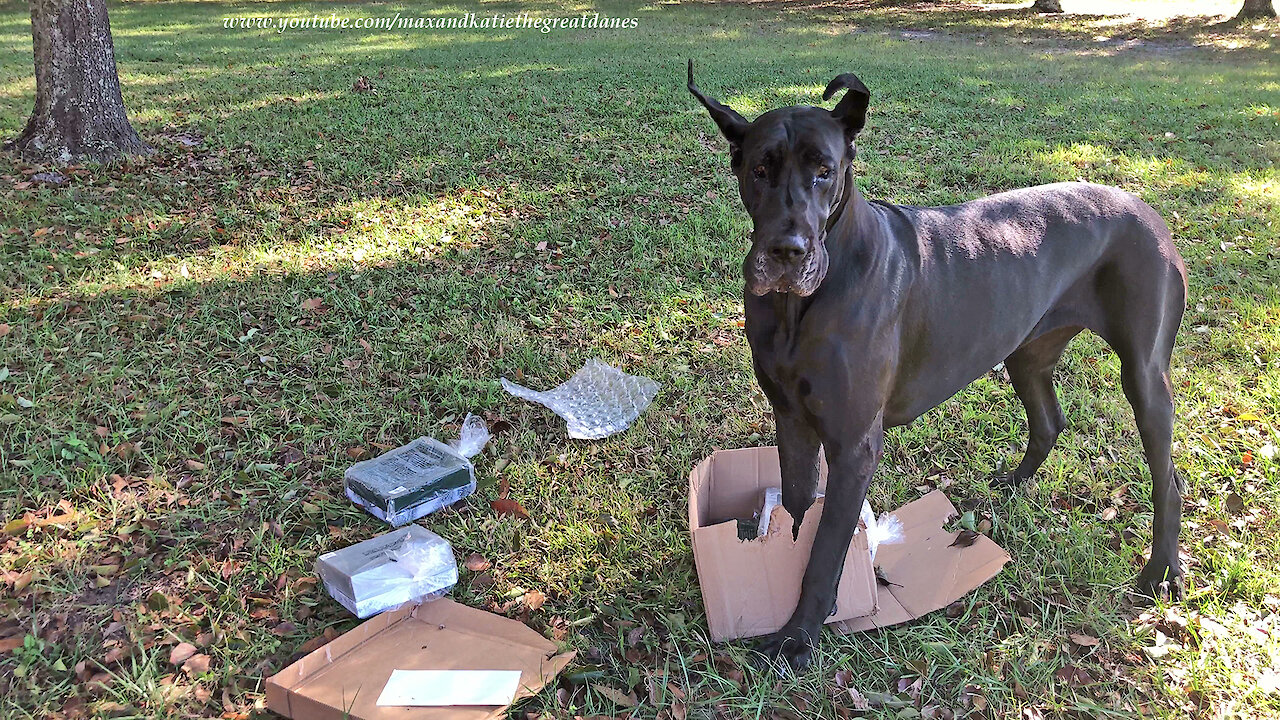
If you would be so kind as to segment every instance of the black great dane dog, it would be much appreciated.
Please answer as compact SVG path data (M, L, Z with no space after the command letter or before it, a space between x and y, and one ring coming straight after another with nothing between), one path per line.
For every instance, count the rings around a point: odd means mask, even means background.
M703 94L695 85L690 60L688 89L705 107L729 143L732 169L755 229L745 263L745 326L757 379L774 408L781 462L783 503L793 518L801 518L815 499L819 449L825 449L829 472L825 507L803 579L798 605L787 624L757 648L799 670L807 665L824 620L834 606L837 583L867 489L882 453L884 429L912 422L1003 361L1028 417L1029 441L1020 465L1002 480L1012 485L1031 476L1041 465L1066 423L1053 386L1053 370L1070 339L1086 328L1101 336L1120 357L1123 390L1133 409L1153 481L1154 519L1152 553L1137 582L1142 594L1177 594L1181 578L1178 557L1181 497L1171 454L1173 410L1169 359L1185 306L1186 272L1164 220L1140 199L1116 188L1084 183L1061 183L1011 191L948 207L913 207L864 200L854 184L855 138L862 129L871 93L854 74L840 74L825 88L824 99L847 90L834 109L798 106L775 109L749 122L733 109Z

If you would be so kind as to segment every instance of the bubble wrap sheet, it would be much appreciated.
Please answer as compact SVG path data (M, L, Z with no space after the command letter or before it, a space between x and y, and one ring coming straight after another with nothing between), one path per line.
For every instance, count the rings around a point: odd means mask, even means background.
M544 405L567 421L569 437L576 439L601 439L626 429L651 403L660 388L660 384L646 377L629 375L596 359L591 359L565 383L545 392L537 392L502 378L501 383L504 389L514 396Z

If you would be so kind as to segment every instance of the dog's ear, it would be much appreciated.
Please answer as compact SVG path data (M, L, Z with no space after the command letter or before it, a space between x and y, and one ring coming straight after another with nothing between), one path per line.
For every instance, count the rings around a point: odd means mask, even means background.
M823 95L823 100L830 100L835 93L842 89L848 90L831 112L832 116L844 126L847 140L852 143L856 135L863 129L870 96L868 88L854 74L847 73L836 76L827 86Z
M730 143L732 152L736 154L749 124L738 112L712 98L706 96L694 85L693 70L693 60L688 59L688 90L701 102L717 125L724 136Z

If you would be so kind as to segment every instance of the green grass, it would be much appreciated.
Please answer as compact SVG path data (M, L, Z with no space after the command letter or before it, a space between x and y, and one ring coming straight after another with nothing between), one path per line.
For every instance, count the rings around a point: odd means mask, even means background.
M423 520L464 555L476 551L494 563L491 587L464 570L455 597L490 610L531 589L549 598L527 621L580 653L567 677L515 714L667 716L768 718L844 716L852 700L834 693L838 669L864 694L887 693L911 705L871 711L888 718L941 706L963 714L977 694L993 716L1279 716L1280 487L1274 450L1280 409L1280 69L1272 49L1278 26L1123 25L940 5L923 15L861 3L602 3L601 12L640 19L634 31L228 31L220 18L246 15L449 16L468 11L570 15L589 7L543 3L460 5L132 2L111 7L125 101L156 156L119 167L77 169L66 188L25 185L32 169L4 158L0 176L0 460L0 522L64 518L0 534L0 637L26 643L0 656L0 717L236 717L262 707L263 678L287 665L309 639L357 624L309 580L315 555L384 530L341 496L341 474L353 457L420 436L453 437L466 411L507 424L477 462L483 489L471 502ZM1006 500L984 478L1016 460L1026 433L1021 409L1006 381L994 373L891 438L871 498L878 509L898 506L932 484L987 514L1014 560L952 619L941 613L877 634L824 638L816 670L791 680L744 671L747 644L709 645L686 530L687 471L711 450L773 442L769 411L749 372L737 272L748 229L715 127L683 89L684 58L697 59L701 87L750 116L780 104L816 102L835 73L856 71L874 93L857 169L866 196L919 204L953 202L1020 185L1084 178L1134 191L1166 216L1190 268L1191 299L1174 360L1178 408L1175 459L1186 479L1187 601L1145 612L1125 597L1150 539L1149 482L1113 354L1089 335L1072 344L1059 375L1069 427L1035 482ZM548 388L593 356L662 382L660 397L631 431L599 442L571 442L550 412L505 395L498 376ZM0 136L20 131L34 96L26 7L0 4ZM487 506L501 477L532 517L497 517ZM185 673L167 662L176 642L196 643L210 667ZM635 710L618 708L596 685L639 694ZM933 28L943 34L920 41L902 30ZM1071 633L1099 638L1092 648L1072 643ZM351 90L366 75L375 93Z

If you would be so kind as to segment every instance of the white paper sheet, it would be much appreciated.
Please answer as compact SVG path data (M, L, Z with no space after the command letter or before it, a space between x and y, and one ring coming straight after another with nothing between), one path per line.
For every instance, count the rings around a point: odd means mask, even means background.
M403 670L396 669L392 674L377 701L377 706L503 706L512 703L519 684L521 672L517 670Z

